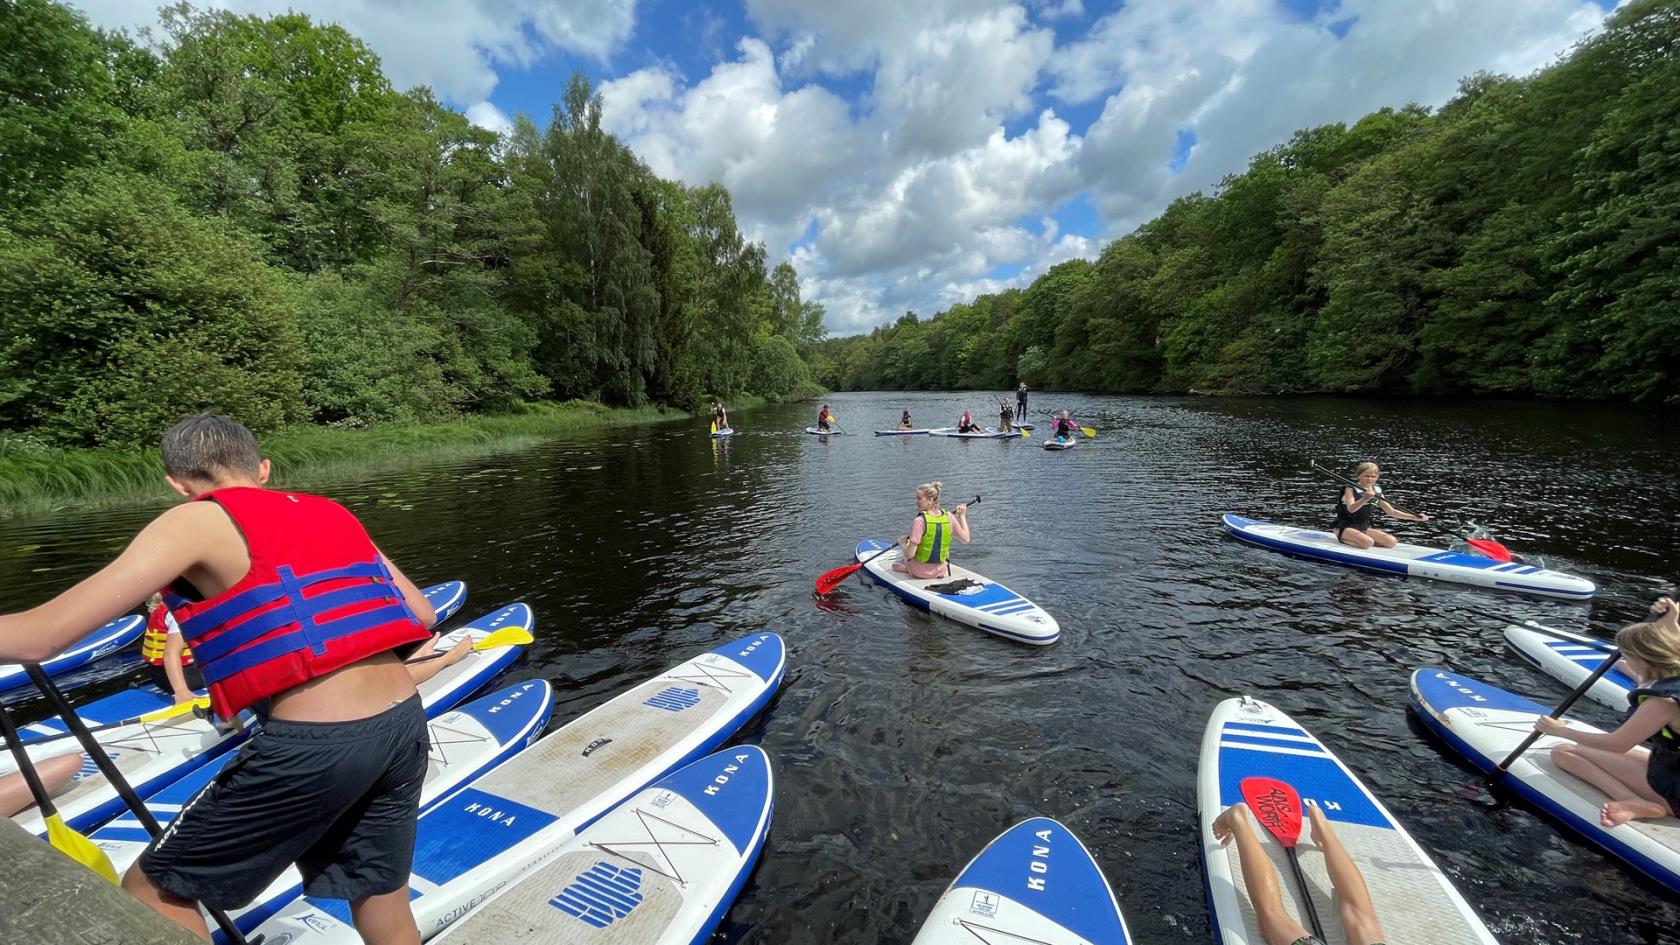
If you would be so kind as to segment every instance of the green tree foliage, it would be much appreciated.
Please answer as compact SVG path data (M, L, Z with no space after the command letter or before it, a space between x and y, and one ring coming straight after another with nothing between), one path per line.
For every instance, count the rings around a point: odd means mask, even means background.
M1105 392L1206 391L1268 393L1314 391L1440 395L1456 393L1618 398L1680 404L1673 363L1680 354L1680 0L1636 0L1613 13L1604 30L1554 65L1526 78L1471 75L1450 102L1433 112L1414 105L1377 111L1355 123L1306 129L1223 181L1214 193L1182 197L1148 223L1108 245L1095 262L1058 265L1026 288L983 297L928 318L817 346L818 379L832 387L1007 388L1016 381Z
M810 362L823 338L821 307L802 301L791 265L767 273L765 248L742 235L725 189L660 180L601 125L601 99L581 76L573 79L544 129L522 116L506 138L473 126L423 88L397 92L366 45L346 30L293 14L265 18L177 5L163 11L163 36L154 44L92 30L79 14L45 0L14 0L0 9L0 311L0 430L69 446L147 444L184 411L222 409L265 431L303 422L355 426L511 411L528 400L586 398L617 404L694 404L702 392L796 398L814 392Z

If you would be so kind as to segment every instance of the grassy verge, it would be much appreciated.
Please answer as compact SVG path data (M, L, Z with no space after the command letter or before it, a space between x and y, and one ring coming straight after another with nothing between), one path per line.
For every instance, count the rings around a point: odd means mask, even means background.
M678 418L685 414L662 408L610 408L595 402L573 401L532 406L522 413L437 424L350 429L312 427L264 438L264 453L274 462L276 483L313 483L432 460L461 458L522 448L571 433ZM72 507L114 507L169 502L170 498L156 451L70 450L15 447L0 443L0 516L35 515Z

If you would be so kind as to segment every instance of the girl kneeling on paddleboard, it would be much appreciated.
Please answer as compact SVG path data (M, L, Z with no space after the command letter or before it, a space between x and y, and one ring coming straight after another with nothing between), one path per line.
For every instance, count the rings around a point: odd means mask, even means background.
M897 429L904 430L908 430L913 429L913 425L911 415L909 411L906 409L902 411L901 420L898 425Z
M1680 603L1664 597L1653 606L1653 619L1622 628L1615 640L1627 669L1641 684L1628 695L1632 708L1626 721L1611 733L1593 733L1572 729L1564 721L1543 715L1536 720L1535 731L1574 742L1552 748L1551 757L1559 768L1597 787L1611 798L1600 810L1601 824L1610 828L1634 820L1680 816ZM1649 738L1652 748L1641 747Z
M1387 502L1376 483L1380 475L1380 469L1375 462L1362 462L1356 468L1355 479L1358 485L1346 487L1337 505L1331 529L1340 543L1361 549L1368 549L1372 547L1394 548L1398 540L1387 532L1371 527L1374 511L1379 507L1388 515L1405 520L1427 522L1430 516L1424 514L1415 514L1398 510Z
M970 542L971 534L966 518L967 504L959 504L948 515L939 505L943 483L936 481L918 486L916 490L917 514L909 534L899 540L905 559L892 565L894 571L907 573L914 579L935 579L949 576L948 558L952 536L966 544Z

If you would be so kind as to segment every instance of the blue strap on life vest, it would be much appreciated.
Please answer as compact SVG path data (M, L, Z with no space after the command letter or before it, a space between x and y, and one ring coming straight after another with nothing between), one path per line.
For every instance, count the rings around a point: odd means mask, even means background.
M330 641L413 615L397 591L392 576L382 562L376 561L329 569L300 577L287 566L276 568L277 581L249 589L185 621L182 632L191 640L198 629L228 624L220 634L193 647L206 682L217 682L275 659L306 649L320 656ZM385 606L321 622L321 615L350 605L377 600L389 601ZM323 582L362 578L362 582L311 597L305 595L306 589ZM288 603L246 619L238 619L238 615L285 599ZM254 645L249 644L276 630L295 623L295 630Z

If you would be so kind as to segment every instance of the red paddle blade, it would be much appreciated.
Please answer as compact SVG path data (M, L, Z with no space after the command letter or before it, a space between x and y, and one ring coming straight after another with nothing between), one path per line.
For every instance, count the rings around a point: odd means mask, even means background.
M829 570L817 578L815 587L817 596L825 596L836 588L847 578L858 571L862 566L861 562Z
M1470 547L1497 561L1504 562L1512 562L1512 553L1499 542L1489 539L1468 538L1465 543Z
M1240 781L1240 789L1245 801L1260 824L1286 848L1295 848L1302 825L1301 805L1299 795L1293 787L1277 779L1262 777L1249 777Z

